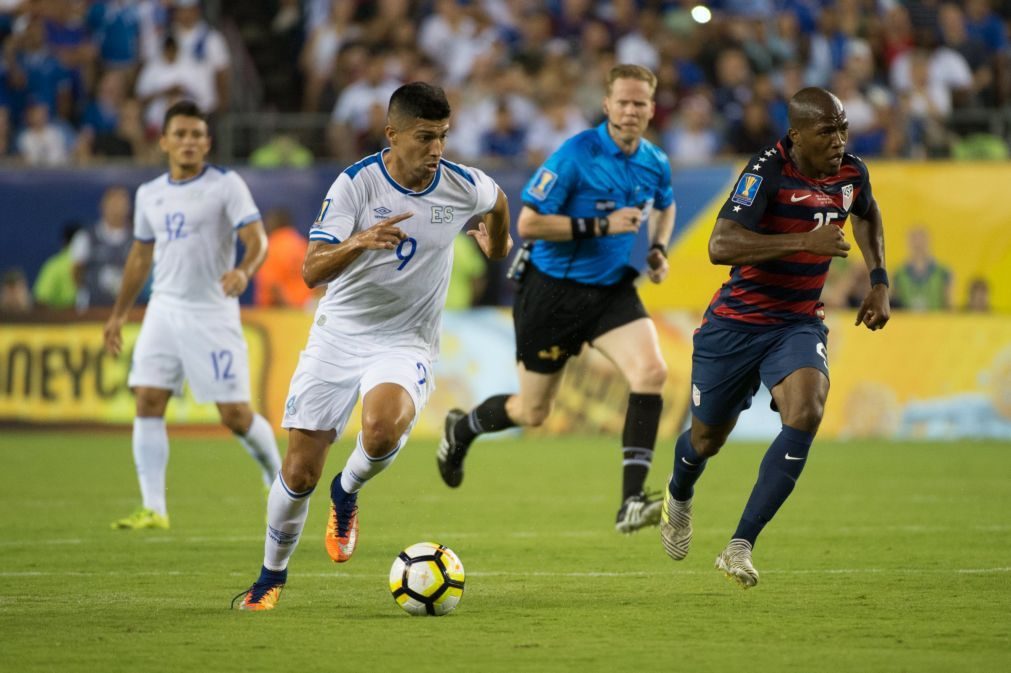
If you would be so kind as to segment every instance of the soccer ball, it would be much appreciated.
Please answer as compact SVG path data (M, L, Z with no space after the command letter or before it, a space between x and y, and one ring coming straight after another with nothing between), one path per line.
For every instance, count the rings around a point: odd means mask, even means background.
M417 616L442 616L454 610L462 598L465 577L463 565L455 553L444 545L428 542L422 542L410 546L400 553L393 563L390 572L390 587L394 600L409 614Z

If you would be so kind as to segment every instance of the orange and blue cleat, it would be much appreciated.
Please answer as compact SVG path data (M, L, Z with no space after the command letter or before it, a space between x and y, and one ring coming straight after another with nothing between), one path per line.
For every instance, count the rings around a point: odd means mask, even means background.
M274 609L279 599L281 591L286 582L287 570L271 571L263 567L259 578L250 588L234 597L231 604L232 609L237 609L245 611L261 611ZM239 601L238 606L235 601Z
M325 545L329 556L336 563L347 562L351 557L356 547L358 536L358 518L357 493L346 493L340 486L340 473L331 484L331 505L325 537Z

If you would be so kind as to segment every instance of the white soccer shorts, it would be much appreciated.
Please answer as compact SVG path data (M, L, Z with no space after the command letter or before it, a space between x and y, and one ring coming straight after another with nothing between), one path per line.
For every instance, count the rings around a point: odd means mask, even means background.
M150 387L172 390L175 395L182 395L184 379L188 383L197 401L223 403L248 402L250 398L248 351L237 310L193 310L167 306L156 301L148 306L134 349L128 383L130 387Z
M414 402L415 416L404 436L409 434L435 387L429 357L416 349L391 349L382 353L351 355L333 349L311 336L305 350L301 353L298 365L291 381L281 425L285 429L320 430L336 429L338 439L345 429L359 396L363 397L378 384L393 383L406 390Z

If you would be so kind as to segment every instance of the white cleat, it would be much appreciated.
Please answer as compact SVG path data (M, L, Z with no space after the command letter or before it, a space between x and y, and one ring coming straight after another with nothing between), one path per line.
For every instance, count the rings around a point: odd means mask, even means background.
M661 500L653 499L642 492L626 499L617 513L615 527L617 531L626 534L635 532L644 527L658 525L660 518Z
M752 563L752 545L745 539L732 539L722 553L716 558L715 567L723 572L729 578L745 589L755 586L759 580L759 574Z
M692 499L690 498L686 501L675 500L667 487L665 493L661 515L660 530L662 543L667 554L674 560L679 561L684 559L688 553L693 534L692 521Z

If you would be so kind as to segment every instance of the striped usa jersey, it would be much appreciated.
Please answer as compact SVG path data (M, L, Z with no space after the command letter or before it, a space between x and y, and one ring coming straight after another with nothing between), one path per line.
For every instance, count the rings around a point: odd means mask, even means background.
M867 167L859 158L849 153L845 154L838 173L820 180L804 176L790 157L791 140L786 136L775 145L751 158L718 216L738 223L755 233L772 235L807 232L822 226L843 227L850 213L860 217L866 216L873 202ZM778 327L788 323L816 321L820 297L832 258L803 252L799 252L777 259L751 265L745 264L732 267L729 278L715 294L706 313L706 318L727 327L754 330Z

